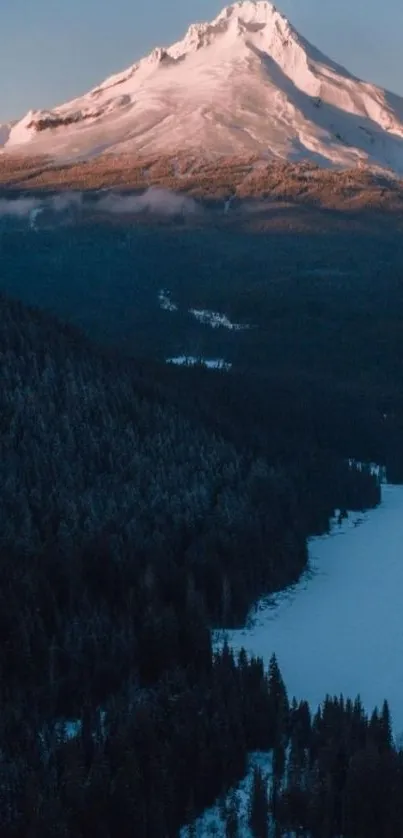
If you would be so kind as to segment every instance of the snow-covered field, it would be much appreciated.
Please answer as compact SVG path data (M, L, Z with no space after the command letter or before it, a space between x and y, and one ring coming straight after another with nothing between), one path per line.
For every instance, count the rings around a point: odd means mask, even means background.
M376 509L362 514L353 514L341 525L334 524L330 535L313 538L310 543L310 568L298 585L270 601L260 602L247 628L227 633L229 643L235 650L245 646L247 651L263 657L267 664L272 653L276 653L290 696L308 700L314 709L327 694L355 697L359 693L367 711L380 704L385 697L389 700L396 735L400 737L403 729L403 486L384 485L382 505ZM217 635L216 644L222 642Z

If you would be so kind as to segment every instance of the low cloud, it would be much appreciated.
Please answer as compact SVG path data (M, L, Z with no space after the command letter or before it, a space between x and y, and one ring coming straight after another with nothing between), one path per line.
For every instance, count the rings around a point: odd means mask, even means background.
M21 198L12 200L6 199L0 199L0 218L10 216L8 217L23 218L29 218L33 212L41 208L41 201L34 198Z
M141 195L121 195L111 192L104 193L93 200L86 202L84 193L78 192L64 192L53 196L40 198L33 197L5 198L0 199L0 218L11 217L28 220L31 227L35 227L39 216L44 210L51 214L62 215L72 211L82 213L87 209L91 212L96 211L112 215L123 214L127 215L145 213L170 217L194 215L202 211L201 205L191 197L163 189L151 187ZM48 214L47 223L51 220Z
M82 206L83 200L82 193L62 193L45 199L30 197L26 197L11 199L4 198L0 199L0 217L26 218L32 221L44 210L49 210L55 213L60 213L68 211L74 208L79 210Z
M131 195L119 195L110 193L99 199L96 204L96 209L103 212L117 214L135 214L144 212L148 212L152 214L171 216L180 214L183 215L193 215L200 211L200 205L191 197L178 193L163 189L150 187L144 194L135 196Z
M48 203L48 207L55 212L64 212L73 209L81 209L83 204L83 196L81 192L67 192L65 193L60 193L57 195L52 197Z

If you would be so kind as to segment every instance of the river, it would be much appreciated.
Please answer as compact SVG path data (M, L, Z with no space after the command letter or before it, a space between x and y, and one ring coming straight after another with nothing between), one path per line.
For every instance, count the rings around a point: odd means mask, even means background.
M263 657L266 663L275 651L290 697L306 698L315 710L327 693L354 698L359 693L367 712L387 698L390 705L395 733L400 736L403 731L403 487L385 484L382 488L382 503L377 509L360 514L352 513L342 525L334 523L329 535L312 538L309 544L309 569L296 586L271 599L259 602L245 629L227 632L229 645L236 650L244 646L248 652Z

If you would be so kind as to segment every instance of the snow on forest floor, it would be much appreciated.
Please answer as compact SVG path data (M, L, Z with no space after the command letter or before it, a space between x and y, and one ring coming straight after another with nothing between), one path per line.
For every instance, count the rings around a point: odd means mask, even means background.
M178 307L171 299L170 292L166 290L161 289L158 295L159 304L161 309L172 312L177 311Z
M276 595L259 601L251 613L247 626L241 630L214 633L214 646L219 649L225 637L236 652L243 646L248 653L261 656L267 665L272 653L276 654L290 696L308 700L314 712L327 694L354 698L358 693L368 713L386 697L389 702L396 736L400 741L403 728L403 621L401 613L403 582L403 486L382 486L382 504L376 509L361 513L351 513L339 524L337 516L332 520L329 534L309 539L309 567L298 584ZM270 785L271 769L271 753L250 753L247 774L226 798L228 804L234 790L238 805L240 838L251 838L248 822L248 807L254 766L260 766ZM180 832L180 838L225 837L225 822L221 805L219 800L200 816L190 830L185 825ZM63 726L67 736L78 735L80 723L71 721Z
M221 313L208 310L196 309L190 309L190 313L202 324L209 325L213 328L225 328L232 331L239 331L248 330L252 327L248 324L233 323L228 317L227 315Z
M383 485L382 502L378 508L364 513L352 513L340 525L334 522L329 535L312 538L309 543L309 566L299 583L275 596L260 600L252 611L246 628L229 632L215 632L215 647L222 646L224 635L235 652L244 646L247 652L262 657L267 665L271 654L275 653L290 696L308 700L314 710L328 694L354 698L359 694L366 710L370 712L386 698L390 706L395 734L400 738L403 727L403 620L402 613L403 569L403 486Z
M201 309L191 308L188 313L194 317L197 321L203 325L209 325L212 329L223 328L232 331L242 331L251 329L253 327L248 324L236 323L232 322L226 314L206 309ZM158 294L158 300L160 308L166 311L173 312L178 311L178 305L172 301L170 291L166 289L161 289Z
M182 355L166 359L166 363L184 366L194 366L199 364L210 369L230 370L232 364L222 359L205 359L193 356Z
M254 752L249 755L247 775L229 793L226 799L228 803L233 790L236 797L239 820L239 838L253 838L248 823L248 809L254 768L258 766L269 781L271 777L272 769L271 753ZM193 832L186 826L181 829L179 834L181 838L209 838L213 836L217 838L225 838L225 819L218 800L213 806L205 810L201 816L192 824Z

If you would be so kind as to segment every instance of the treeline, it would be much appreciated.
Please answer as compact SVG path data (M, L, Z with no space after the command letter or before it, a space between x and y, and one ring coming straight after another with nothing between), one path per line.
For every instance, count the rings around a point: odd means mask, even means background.
M254 599L295 581L307 564L306 536L326 529L335 509L370 507L379 502L381 488L369 471L349 466L342 454L314 438L302 422L299 456L283 457L291 433L288 424L278 428L271 449L263 444L264 431L253 410L242 436L238 420L232 430L222 401L217 401L216 421L212 407L215 385L206 410L199 404L197 376L186 394L163 374L92 346L80 333L22 305L0 297L0 473L2 489L0 496L0 834L17 838L55 836L176 835L179 825L209 802L244 771L247 750L260 744L247 730L264 698L263 682L246 663L245 707L240 724L227 663L212 659L210 628L242 623ZM81 735L68 742L57 720L70 717L82 720Z
M364 495L370 506L377 501L378 486L368 483L368 466L362 465L347 473L345 466L346 458L358 463L379 463L385 466L388 480L403 473L400 454L403 429L400 413L387 412L388 406L371 402L363 393L326 381L314 382L276 371L264 374L231 372L223 374L213 374L201 365L178 368L168 365L162 370L150 366L173 400L187 416L202 418L203 424L237 446L244 446L291 478L308 532L326 529L327 520L326 505L354 509L361 509ZM331 470L332 480L327 479Z
M54 718L34 729L39 720L8 705L1 719L0 813L3 838L47 838L51 836L121 838L177 838L181 826L187 823L189 835L198 835L195 818L220 795L227 837L240 838L240 813L236 793L230 791L248 770L248 751L265 750L271 758L271 769L267 776L257 767L254 772L248 810L252 838L294 835L309 838L401 838L403 823L403 753L393 745L387 701L368 718L359 699L327 698L313 716L306 702L289 699L274 655L266 672L261 659L248 658L243 650L236 660L227 646L213 657L195 658L194 664L172 672L154 688L140 688L138 683L128 678L124 688L106 701L103 710L84 703L73 737Z
M267 838L293 835L302 838L336 838L401 838L403 827L403 752L394 746L387 700L368 717L358 696L355 700L328 696L314 715L305 701L290 702L274 655L271 660L268 672L264 673L261 660L247 660L243 650L236 661L230 651L224 648L219 664L223 668L236 696L246 675L247 691L253 679L255 685L260 682L259 700L247 706L247 713L256 712L252 737L258 747L268 751L265 771L260 765L254 765L246 816L252 838ZM244 834L245 812L234 790L221 798L219 809L223 830L218 834L233 838ZM209 834L194 829L194 823L190 825L189 836L193 828L196 835ZM246 721L246 738L252 734ZM240 689L245 696L245 684Z

